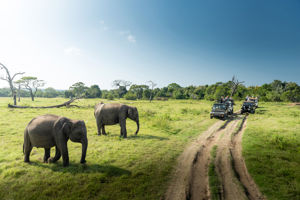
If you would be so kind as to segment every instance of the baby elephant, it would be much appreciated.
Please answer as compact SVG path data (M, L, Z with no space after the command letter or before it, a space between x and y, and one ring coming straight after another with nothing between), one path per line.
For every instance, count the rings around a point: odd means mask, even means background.
M52 115L47 114L47 115L38 116L30 121L26 128L24 132L24 138L23 151L25 155L24 161L29 162L30 153L33 147L41 147L45 149L44 162L56 162L62 155L63 161L63 166L69 166L69 160L67 143L68 139L74 142L78 142L82 144L82 149L81 164L86 162L85 158L88 144L87 133L86 127L84 121L77 120L73 120L63 117ZM56 153L54 158L50 158L50 148L54 146L56 147Z
M135 134L137 135L137 134L139 130L139 117L137 108L135 107L128 106L123 104L116 103L106 104L100 103L95 106L94 116L95 115L97 125L98 129L98 135L101 135L101 128L102 130L102 134L106 136L105 129L104 125L113 125L119 123L121 128L121 135L125 138L127 137L126 122L127 117L136 122L137 126L137 130Z

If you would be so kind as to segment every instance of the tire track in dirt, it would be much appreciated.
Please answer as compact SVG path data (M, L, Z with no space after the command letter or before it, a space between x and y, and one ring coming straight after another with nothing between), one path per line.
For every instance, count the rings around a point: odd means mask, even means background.
M242 123L237 132L235 132L231 139L230 149L230 153L232 160L232 167L238 180L241 184L245 193L246 194L248 199L253 200L265 200L266 198L262 195L254 181L248 172L245 161L242 155L242 138L244 131L246 127L247 119L247 117L244 117Z
M193 164L196 160L195 159L199 153L205 146L206 141L216 132L219 130L221 125L222 125L222 121L218 121L213 125L206 131L199 136L196 141L193 142L189 145L187 147L184 151L179 157L177 166L165 195L164 199L169 200L182 200L187 199L187 196L189 196L189 190L190 184L192 177Z
M218 121L205 132L195 141L186 148L179 158L177 167L164 198L168 200L202 200L211 199L209 187L209 182L208 171L211 158L210 155L213 146L218 145L215 162L216 172L221 183L220 199L232 200L239 199L265 199L261 194L248 172L242 155L242 148L241 144L243 132L245 128L247 118L237 115L233 118L225 122ZM239 122L242 122L238 130L237 129Z
M178 160L178 164L174 174L173 178L170 183L169 187L165 195L165 199L169 200L198 199L209 199L208 169L210 161L210 151L216 142L219 137L226 129L231 120L229 120L224 123L223 121L218 121L206 131L198 137L196 141L189 145L180 156Z
M232 133L234 133L240 120L239 116L238 118L233 121L232 126L230 126L230 128L225 131L223 137L218 140L216 144L217 146L217 152L215 162L216 172L218 176L218 178L221 184L221 189L220 193L221 195L221 199L230 200L240 200L247 199L247 196L244 191L242 186L241 186L232 169L230 152L231 138Z

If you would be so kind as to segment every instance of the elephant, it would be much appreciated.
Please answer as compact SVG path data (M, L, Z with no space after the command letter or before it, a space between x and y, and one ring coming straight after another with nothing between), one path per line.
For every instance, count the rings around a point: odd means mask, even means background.
M94 117L95 115L98 131L98 135L101 135L101 130L102 128L102 135L106 135L105 129L105 125L114 125L119 123L119 124L121 128L120 132L120 136L126 138L127 136L126 123L126 119L129 118L134 121L135 121L137 125L137 129L135 133L135 135L137 135L139 131L139 116L137 108L135 107L130 106L118 103L111 103L105 104L101 102L95 106L94 113Z
M48 114L45 115L39 116L31 120L25 129L24 133L24 137L23 152L25 155L24 162L30 162L30 153L33 147L44 148L45 152L43 161L46 163L55 162L60 159L61 155L63 159L63 166L65 167L69 165L69 160L67 143L68 139L74 142L78 142L82 144L82 152L80 164L86 162L85 158L88 145L87 132L86 127L84 121L78 120L72 120L64 117ZM54 158L50 158L50 149L55 146L56 152Z

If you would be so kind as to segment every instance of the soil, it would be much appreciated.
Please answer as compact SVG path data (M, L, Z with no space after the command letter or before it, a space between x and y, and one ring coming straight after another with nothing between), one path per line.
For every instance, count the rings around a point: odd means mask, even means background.
M224 123L223 121L218 121L205 132L198 137L197 140L188 145L184 151L180 156L178 160L178 164L172 178L165 196L165 200L206 200L211 199L209 184L209 179L208 175L209 165L211 161L211 151L214 146L217 145L217 151L215 161L215 165L216 173L221 184L219 194L219 199L232 200L249 199L254 200L265 199L249 174L244 160L242 156L242 135L246 127L247 118L244 116L235 114L233 118L229 119Z

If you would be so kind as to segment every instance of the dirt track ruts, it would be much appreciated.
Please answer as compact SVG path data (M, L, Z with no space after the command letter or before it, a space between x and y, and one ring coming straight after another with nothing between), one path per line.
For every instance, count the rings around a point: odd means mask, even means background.
M218 121L205 132L198 137L196 141L192 142L184 151L178 159L178 164L165 196L165 199L170 200L202 200L211 199L209 184L208 169L211 161L210 154L213 146L217 145L217 154L215 159L216 173L221 184L220 199L232 200L237 199L264 199L248 172L241 152L242 148L241 143L242 139L242 135L246 125L246 117L236 116L226 121L227 122ZM241 122L240 127L238 128L239 121Z

